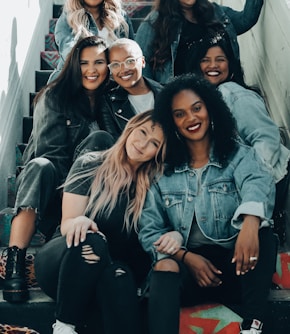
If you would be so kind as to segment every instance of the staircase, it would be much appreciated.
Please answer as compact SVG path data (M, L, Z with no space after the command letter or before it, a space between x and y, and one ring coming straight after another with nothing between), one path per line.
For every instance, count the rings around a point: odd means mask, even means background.
M27 277L30 293L30 299L27 303L19 304L10 304L4 301L0 291L0 333L11 333L50 334L52 331L51 327L55 320L54 315L55 303L41 291L35 279L33 266L35 253L45 242L40 234L36 233L27 254ZM196 333L211 334L215 333L226 334L239 334L238 324L241 320L239 316L222 305L216 304L208 304L181 310L181 321L180 334L192 334ZM280 249L277 261L277 270L273 277L273 288L269 297L270 311L267 327L265 334L290 334L290 252ZM8 246L12 213L15 197L15 180L22 162L22 154L31 133L33 122L33 108L31 107L29 116L23 118L23 141L15 147L16 161L16 174L8 179L8 207L0 211L0 243L1 251ZM53 15L48 24L48 33L45 37L45 50L40 53L41 68L35 72L35 92L30 92L30 107L36 94L46 83L50 74L56 66L59 57L54 39L54 28L62 9L62 5L53 5ZM124 1L125 8L131 18L135 32L142 19L147 15L154 1L138 1ZM80 334L102 333L94 327L94 320L79 330ZM1 256L0 261L0 290L5 276L5 256Z

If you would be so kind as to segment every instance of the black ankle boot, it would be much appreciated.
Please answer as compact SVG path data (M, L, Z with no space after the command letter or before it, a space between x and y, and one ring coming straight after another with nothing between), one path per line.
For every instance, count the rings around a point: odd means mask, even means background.
M3 290L3 299L9 302L22 302L26 301L29 297L26 281L25 274L25 263L26 249L19 249L16 245L7 249L8 255L7 253L6 273Z

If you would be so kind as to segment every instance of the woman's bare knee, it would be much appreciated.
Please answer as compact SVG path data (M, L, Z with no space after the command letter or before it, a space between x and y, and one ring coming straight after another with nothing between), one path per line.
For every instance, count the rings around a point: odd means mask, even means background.
M164 271L179 272L179 267L176 261L172 259L167 258L159 261L155 264L154 269L156 271Z

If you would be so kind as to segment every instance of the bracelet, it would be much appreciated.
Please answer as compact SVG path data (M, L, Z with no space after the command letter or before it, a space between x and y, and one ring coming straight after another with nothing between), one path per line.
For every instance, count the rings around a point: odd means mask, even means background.
M184 262L184 261L186 254L190 251L186 250L185 250L182 256L181 261L183 264Z

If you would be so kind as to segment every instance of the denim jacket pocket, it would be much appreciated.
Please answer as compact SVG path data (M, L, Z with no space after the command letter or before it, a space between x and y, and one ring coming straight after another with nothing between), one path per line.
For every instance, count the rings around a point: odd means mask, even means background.
M182 195L175 195L177 194L171 195L167 194L162 196L165 209L169 218L169 221L175 222L179 221L182 217L183 210L184 206L183 204Z
M209 195L210 193L211 202L214 208L214 220L224 220L226 221L231 220L237 207L239 206L239 197L237 189L232 181L220 181L208 186Z

